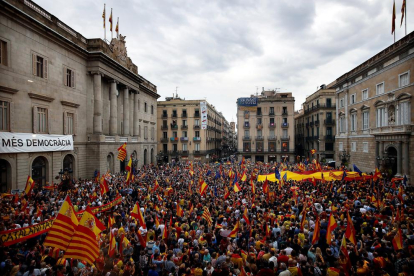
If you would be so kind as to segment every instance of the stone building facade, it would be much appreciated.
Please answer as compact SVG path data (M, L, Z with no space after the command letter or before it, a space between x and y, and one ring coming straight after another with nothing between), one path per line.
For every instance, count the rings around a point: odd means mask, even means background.
M294 98L291 92L287 92L265 91L264 88L260 95L252 95L248 98L239 98L237 102L237 144L239 156L253 161L270 162L279 162L285 160L290 161L294 161L295 140L294 135Z
M337 164L343 163L350 167L354 164L363 171L372 172L377 166L384 173L392 175L406 175L410 178L414 177L414 130L413 126L414 112L412 112L412 98L414 94L414 85L411 73L414 69L414 33L411 33L385 49L350 71L338 78L333 86L336 91L336 141L335 146L336 152L335 157Z
M158 116L157 120L158 126L157 130L158 134L158 155L159 161L165 163L175 161L179 161L194 160L204 162L209 162L224 157L224 150L227 145L227 133L224 129L228 123L220 111L219 113L213 105L204 100L186 100L176 97L167 97L165 101L158 101ZM206 109L204 114L201 106L205 104ZM203 114L207 115L203 120ZM206 124L204 129L203 122Z
M65 151L19 152L0 154L0 178L1 190L24 188L28 174L37 182L45 183L60 182L55 178L66 169L73 177L91 178L96 170L102 172L118 172L124 169L125 163L117 160L117 148L127 141L127 159L133 158L135 165L149 164L155 160L157 135L156 130L157 102L158 96L156 86L138 74L138 68L127 55L125 37L121 36L109 42L98 39L87 39L41 7L29 0L8 0L0 2L0 42L1 46L0 85L0 134L12 133L24 133L33 137L40 133L45 136L58 135L73 135L73 150Z
M335 103L335 89L331 88L332 84L327 85L321 85L320 89L306 98L306 101L302 104L303 109L295 114L295 128L296 154L304 159L307 158L315 158L320 161L329 161L334 160L335 125L336 106ZM316 149L316 153L313 157L310 152L312 149Z

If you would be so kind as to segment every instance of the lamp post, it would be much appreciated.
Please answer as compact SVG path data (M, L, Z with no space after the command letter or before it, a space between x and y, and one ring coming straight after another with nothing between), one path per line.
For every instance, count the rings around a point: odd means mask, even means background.
M59 171L59 177L61 181L62 184L61 189L62 191L66 191L69 189L70 185L71 175L73 172L74 171L70 168L64 168Z
M338 156L342 163L343 164L345 165L349 161L351 156L350 155L350 154L345 151L347 150L343 150L341 154L340 152Z

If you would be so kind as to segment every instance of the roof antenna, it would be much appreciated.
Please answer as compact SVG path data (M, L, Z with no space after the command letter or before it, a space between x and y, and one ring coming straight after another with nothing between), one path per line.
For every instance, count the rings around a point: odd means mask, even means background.
M178 93L177 90L178 92L178 87L176 87L176 98L178 98Z

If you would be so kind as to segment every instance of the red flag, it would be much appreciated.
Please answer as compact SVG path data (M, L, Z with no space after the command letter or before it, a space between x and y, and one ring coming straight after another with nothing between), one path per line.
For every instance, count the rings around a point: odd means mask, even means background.
M263 185L263 191L266 195L269 191L268 182L267 178L267 176Z
M337 228L337 224L334 217L332 213L330 215L328 224L326 238L328 246L329 245L331 244L332 236L332 231L333 231Z
M406 0L403 0L403 2L401 10L402 15L401 18L401 25L399 26L403 26L402 25L404 18L406 7Z
M390 33L394 34L395 32L395 22L396 18L395 5L395 0L394 1L393 5L392 20L392 32Z

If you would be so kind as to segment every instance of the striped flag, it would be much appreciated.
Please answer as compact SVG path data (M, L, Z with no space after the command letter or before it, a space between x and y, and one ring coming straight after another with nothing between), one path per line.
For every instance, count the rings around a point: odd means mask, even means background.
M104 24L106 24L105 20L106 22L106 14L105 9L105 5L104 3L104 8L102 16L103 20L103 27L104 29L106 25Z
M337 224L335 219L332 213L331 212L329 219L327 230L326 239L328 245L332 244L331 243L332 237L332 232L337 228Z
M130 214L131 216L135 218L139 221L141 227L142 226L145 230L146 228L146 226L144 218L142 214L139 206L137 202Z
M78 226L78 221L69 196L66 196L66 198L62 205L58 214L56 218L53 222L52 226L48 232L43 246L49 247L48 246L61 249L65 251L69 244L77 226Z
M106 177L102 176L99 184L100 186L100 190L101 196L102 196L108 192L109 192L109 188L105 178Z
M205 193L208 187L208 185L203 181L205 180L200 179L200 187L199 192L201 196Z
M315 223L313 236L312 238L312 242L313 246L317 241L318 243L320 236L320 220L319 215L316 219Z
M236 238L237 236L237 234L240 229L240 224L238 220L234 227L232 231L230 232L228 237L232 238Z
M243 218L248 225L250 226L250 222L247 208L244 209Z
M126 157L127 153L126 148L126 144L127 146L126 141L123 145L118 148L118 155L117 159L121 161L124 161Z
M97 240L97 236L105 229L105 226L96 218L92 212L91 208L88 206L86 210L83 213L78 225L65 253L64 258L71 258L83 260L89 263L89 264L93 264L99 255L99 249Z
M396 251L403 249L403 240L401 228L398 228L397 232L395 236L392 241L393 246Z
M256 189L255 191L255 185L253 181L253 179L250 180L251 190L254 195L255 193Z
M206 207L204 207L204 212L203 210L202 218L204 218L207 222L209 226L211 226L213 221L210 213L208 208Z
M177 202L177 215L178 217L182 217L184 215L184 211L183 210Z
M32 178L30 177L32 176L28 176L24 192L25 192L26 195L30 195L31 192L33 188L35 183L34 182Z
M345 234L346 237L352 244L357 245L356 240L356 231L353 225L352 219L351 218L349 214L349 212L347 212L347 226Z

